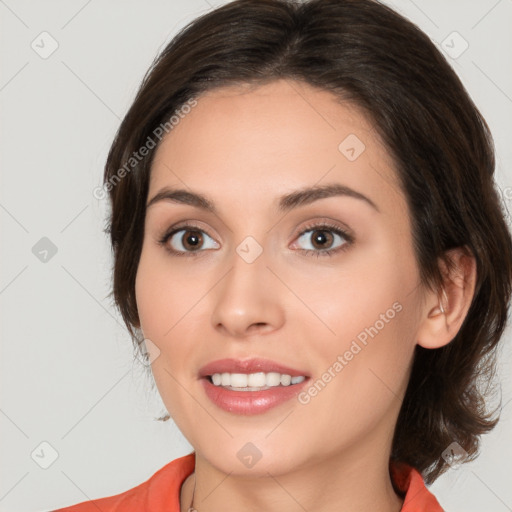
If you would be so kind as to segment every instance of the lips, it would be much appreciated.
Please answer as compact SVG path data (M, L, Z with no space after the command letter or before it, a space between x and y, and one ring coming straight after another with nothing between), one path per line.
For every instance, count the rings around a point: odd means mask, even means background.
M233 359L223 359L214 361L203 366L199 371L199 377L204 378L212 375L216 373L245 373L247 374L261 372L267 373L271 372L275 372L292 376L302 376L309 377L309 374L304 370L292 368L268 359L257 358L245 359L247 360Z
M211 402L221 409L230 413L240 415L252 415L261 414L273 408L290 401L298 395L310 378L306 371L294 368L267 359L254 358L246 360L226 359L214 361L202 367L199 372L200 378L205 394ZM211 376L217 374L256 374L261 372L267 374L273 373L286 375L290 377L306 377L301 382L296 384L280 385L253 390L248 388L244 391L212 384Z

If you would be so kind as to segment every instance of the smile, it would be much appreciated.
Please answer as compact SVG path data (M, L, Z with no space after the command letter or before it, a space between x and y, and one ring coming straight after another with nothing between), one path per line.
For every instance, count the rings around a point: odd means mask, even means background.
M221 386L229 389L247 391L257 391L267 389L278 386L287 386L297 384L305 380L305 376L292 376L288 374L283 374L276 372L270 372L268 373L260 372L248 374L238 373L215 373L210 378L212 383L216 386Z
M202 368L199 374L206 396L218 407L230 413L242 415L250 415L261 414L290 400L299 394L309 377L305 371L290 368L269 360L253 358L249 360L226 359L213 362Z

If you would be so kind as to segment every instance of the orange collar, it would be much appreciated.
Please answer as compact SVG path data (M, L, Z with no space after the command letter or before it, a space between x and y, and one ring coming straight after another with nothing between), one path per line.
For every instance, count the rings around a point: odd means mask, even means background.
M150 510L154 512L180 512L180 495L181 487L186 478L195 470L195 453L193 452L172 461L160 469L144 482L129 490L113 496L90 500L68 507L59 509L54 512L105 512L139 512L143 510ZM434 496L428 491L420 474L417 470L406 465L394 463L390 465L390 474L396 489L404 494L404 501L401 512L444 512Z

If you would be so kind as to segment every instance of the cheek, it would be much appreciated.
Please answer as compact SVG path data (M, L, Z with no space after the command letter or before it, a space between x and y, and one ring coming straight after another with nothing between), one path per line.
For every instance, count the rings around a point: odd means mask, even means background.
M315 348L326 352L330 350L348 348L350 341L358 337L361 342L373 338L386 339L388 334L393 338L405 328L404 317L410 316L411 303L419 278L414 262L408 253L401 255L392 249L378 253L370 251L366 254L361 251L357 255L345 259L337 272L331 268L323 269L311 278L311 273L303 272L285 276L294 283L294 292L301 298L312 314L303 316L317 317L314 326L317 334L310 339L321 337L323 344L315 344Z
M135 283L135 291L137 307L142 330L146 338L154 339L157 343L167 338L179 318L184 316L190 307L189 303L197 299L197 292L195 293L191 286L187 286L187 281L193 281L184 276L183 272L177 272L176 268L170 264L163 252L143 248L137 272Z
M387 248L379 252L361 253L340 272L307 287L305 281L301 281L302 293L307 293L308 304L312 310L317 312L325 326L317 322L315 335L311 329L308 337L319 342L308 344L306 359L312 361L321 378L320 388L324 383L337 381L324 396L327 411L329 400L340 400L339 395L343 395L343 400L357 409L364 403L379 407L379 402L400 394L404 390L415 345L415 330L417 326L417 288L419 276L412 252L393 250L390 243Z
M157 255L143 249L137 271L135 286L136 300L142 333L145 339L149 339L157 348L157 355L152 362L151 370L156 386L169 414L175 420L186 407L180 400L179 386L176 379L181 380L173 366L187 359L186 349L187 343L173 343L172 338L179 330L180 324L175 325L179 317L185 301L183 295L187 293L187 288L180 287L180 294L172 293L177 284L172 274L159 260Z
M299 399L304 406L305 417L315 417L315 427L321 431L319 438L330 439L333 445L345 442L337 435L345 432L349 436L363 436L383 422L390 425L396 415L408 382L410 367L414 351L414 322L410 314L413 310L409 299L395 290L391 291L386 287L379 288L374 281L373 287L358 289L357 285L351 290L358 293L346 295L332 306L332 314L324 318L335 332L336 337L328 332L308 348L305 359L311 361L315 371L315 378Z
M197 279L178 262L171 262L162 251L143 248L135 282L135 293L141 328L144 338L150 339L158 348L158 357L151 363L152 372L160 392L168 408L172 401L165 400L166 396L174 396L180 393L180 382L195 378L191 367L183 363L193 361L198 350L198 342L204 338L204 331L208 318L198 302L207 290L208 286Z

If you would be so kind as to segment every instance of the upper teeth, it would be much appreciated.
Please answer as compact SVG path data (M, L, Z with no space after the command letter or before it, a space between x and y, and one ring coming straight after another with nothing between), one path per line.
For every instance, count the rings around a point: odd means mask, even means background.
M291 384L296 384L302 382L305 378L305 376L295 376L293 377L287 374L282 374L275 372L263 373L265 372L259 372L257 373L246 374L236 373L216 373L211 376L213 384L217 386L227 386L239 388L253 387L258 388L267 386L270 387L282 385L287 386Z

